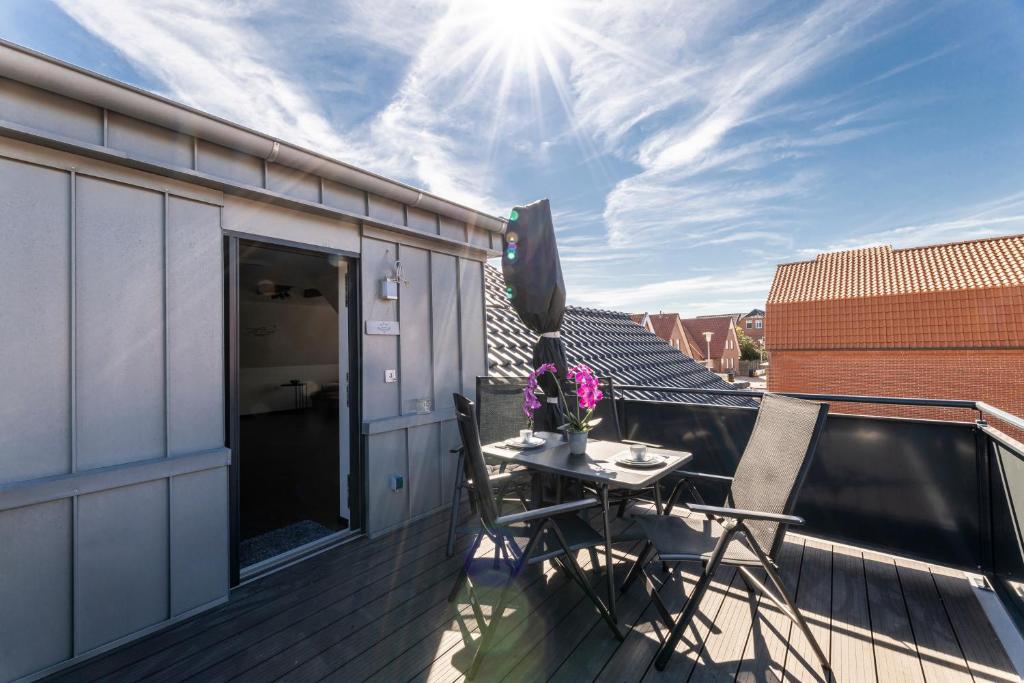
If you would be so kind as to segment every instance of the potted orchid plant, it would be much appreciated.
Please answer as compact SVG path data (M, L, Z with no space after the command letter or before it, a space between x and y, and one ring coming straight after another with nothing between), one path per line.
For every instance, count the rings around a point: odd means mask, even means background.
M567 369L567 378L575 384L574 404L571 408L560 382L557 383L560 401L563 406L568 421L558 429L567 430L571 453L575 455L585 455L589 431L598 425L601 420L592 416L598 403L603 397L596 374L593 369L584 364L578 364ZM539 386L538 378L548 372L557 378L555 365L546 362L529 375L524 393L523 411L532 430L534 411L542 405L536 395Z

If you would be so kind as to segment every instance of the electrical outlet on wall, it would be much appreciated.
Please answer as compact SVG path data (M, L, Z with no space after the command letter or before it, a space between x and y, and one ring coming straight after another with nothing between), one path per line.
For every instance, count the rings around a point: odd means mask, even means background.
M398 373L396 369L386 369L384 375L384 381L387 383L394 383L398 381Z

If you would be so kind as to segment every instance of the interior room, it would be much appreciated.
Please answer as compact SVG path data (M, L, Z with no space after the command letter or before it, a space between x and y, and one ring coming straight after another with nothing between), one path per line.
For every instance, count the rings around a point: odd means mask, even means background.
M339 373L341 321L339 295L343 290L346 264L342 257L260 243L242 242L239 254L239 397L240 430L240 566L244 568L341 531L349 527L346 489L347 468L342 467L341 411L344 406Z

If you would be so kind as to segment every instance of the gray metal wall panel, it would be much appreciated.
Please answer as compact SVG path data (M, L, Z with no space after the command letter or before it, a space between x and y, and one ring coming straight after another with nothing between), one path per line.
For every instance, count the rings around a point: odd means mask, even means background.
M102 145L102 110L94 106L45 91L7 79L0 78L0 119L90 144Z
M320 181L318 176L308 174L293 168L276 164L268 164L268 189L286 195L312 202L319 202L320 196Z
M162 194L89 178L80 178L77 185L76 310L78 468L84 469L165 455L164 335L163 287L164 263L163 198Z
M75 594L77 617L77 651L81 653L132 633L168 618L168 513L167 480L159 480L79 497L77 553L78 579Z
M223 341L222 244L219 207L170 196L168 208L167 244L168 452L173 454L194 452L224 445Z
M400 287L399 304L399 318L401 322L400 348L401 384L401 413L417 412L417 403L419 399L433 400L433 384L431 338L431 283L429 257L428 251L403 245L399 253L402 265L403 283Z
M355 223L326 217L233 196L225 196L222 218L222 228L261 236L358 253L360 249L360 227Z
M261 187L263 183L263 160L259 158L209 142L200 139L198 143L197 166L198 170L209 175L220 177L246 185Z
M389 490L389 480L392 474L402 475L407 483L409 479L405 429L367 437L368 447L367 459L368 467L368 531L373 534L406 521L409 517L409 485L398 491Z
M444 216L440 216L440 234L441 236L465 242L467 239L467 224Z
M369 216L381 220L400 225L404 225L404 216L403 205L399 202L370 194L368 200Z
M460 319L463 391L468 396L473 396L475 392L475 377L486 374L483 297L483 263L459 258L461 315Z
M475 227L469 227L469 243L479 247L490 248L490 231Z
M0 371L5 399L0 401L0 484L70 471L70 349L69 344L70 174L33 165L0 159L0 260L0 287L5 299L0 308Z
M229 590L229 571L228 496L227 467L179 476L171 480L170 564L171 598L171 616L176 616L227 595Z
M462 390L460 372L459 301L456 295L458 279L456 257L437 253L431 253L431 284L432 294L431 307L433 340L434 410L448 410L452 408L452 394Z
M407 216L408 226L425 233L435 235L439 233L438 220L438 216L430 212L414 207L407 207Z
M455 476L457 464L457 456L448 451L461 446L461 440L456 420L450 420L439 423L439 454L441 465L441 478L442 504L449 504L455 481Z
M398 336L366 335L363 329L363 419L370 420L399 415L399 383L384 383L385 369L398 369ZM362 243L362 268L363 316L365 320L397 320L398 310L395 302L379 298L379 281L394 270L394 262L397 258L397 248L395 244L365 238Z
M70 499L0 512L0 595L2 599L0 610L0 681L12 680L57 663L72 656L72 559L71 506Z
M192 137L136 119L108 111L108 126L107 145L111 148L126 152L134 157L181 168L192 168L194 147Z
M441 494L442 462L440 456L440 428L438 423L408 428L409 489L410 495L410 514L414 517L430 511L441 505Z
M365 216L367 199L365 192L349 186L325 179L323 183L324 191L323 204Z

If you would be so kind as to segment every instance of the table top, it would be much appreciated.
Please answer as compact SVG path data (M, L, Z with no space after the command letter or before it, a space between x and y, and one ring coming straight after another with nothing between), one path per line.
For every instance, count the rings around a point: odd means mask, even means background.
M628 454L629 446L618 442L588 439L586 455L572 455L569 451L569 444L562 440L562 434L537 431L536 436L545 439L546 445L530 450L521 450L505 446L503 441L482 446L483 453L492 458L550 473L608 485L613 488L640 489L649 487L668 474L691 460L693 455L688 452L647 447L648 455L662 455L665 459L663 466L644 469L619 465L615 461L620 454Z

